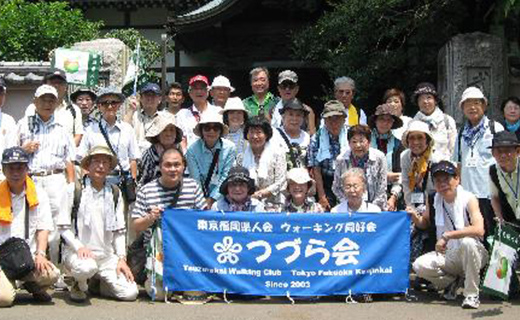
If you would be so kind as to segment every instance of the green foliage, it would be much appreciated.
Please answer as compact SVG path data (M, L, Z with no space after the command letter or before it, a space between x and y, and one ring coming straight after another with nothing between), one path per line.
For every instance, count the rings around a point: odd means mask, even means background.
M293 35L293 51L299 59L316 63L325 69L332 79L338 76L347 75L356 80L358 90L357 99L362 101L361 106L371 110L379 103L385 89L398 86L409 93L418 82L431 81L435 83L438 51L451 37L459 32L458 24L464 19L466 11L458 1L446 0L342 0L330 1L333 9L326 13L314 24Z
M161 48L160 44L154 41L147 39L143 36L137 30L132 28L126 29L118 29L112 30L105 34L103 38L115 38L120 40L124 43L133 51L136 49L137 43L139 38L140 46L140 59L141 63L140 68L147 69L151 67L154 63L158 62L162 55Z
M520 12L520 1L516 0L500 0L497 5L504 8L504 17L508 17L510 14L514 14L518 15Z
M30 3L23 0L2 0L0 4L0 60L7 61L34 61L49 60L49 52L58 47L69 46L78 41L86 41L98 37L102 22L93 22L87 21L80 10L72 10L66 2L42 2Z
M118 29L112 30L105 34L104 38L115 38L120 40L124 43L134 52L136 48L138 40L139 39L140 52L139 63L139 67L141 71L139 74L137 87L139 88L148 82L160 83L160 76L154 71L150 69L154 64L158 62L162 56L161 46L157 42L147 39L139 33L136 29L129 28L127 29ZM129 84L123 88L123 92L127 95L131 95L133 92L133 85Z

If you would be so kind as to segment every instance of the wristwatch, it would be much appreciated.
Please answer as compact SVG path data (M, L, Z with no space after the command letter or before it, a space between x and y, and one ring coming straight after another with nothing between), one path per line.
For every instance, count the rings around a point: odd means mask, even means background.
M441 239L445 240L445 242L448 242L449 239L446 235L446 233L444 233L441 235Z
M36 250L34 254L35 256L37 255L41 255L42 257L46 257L46 252L42 250Z

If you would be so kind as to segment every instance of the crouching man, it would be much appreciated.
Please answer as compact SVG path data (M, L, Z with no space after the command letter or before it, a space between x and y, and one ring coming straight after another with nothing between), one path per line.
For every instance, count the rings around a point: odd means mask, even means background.
M124 204L122 196L118 188L106 182L106 177L116 166L117 160L106 146L94 146L81 162L81 167L88 172L83 186L79 203L75 204L77 216L70 217L64 217L58 221L61 234L67 245L64 254L65 269L70 270L75 282L70 292L70 299L77 302L84 302L87 298L88 280L96 276L100 281L100 294L120 300L130 301L135 300L138 294L138 289L131 272L126 262L126 250Z
M53 298L45 291L56 282L60 274L58 269L46 258L49 231L53 230L53 223L49 200L45 192L34 184L33 180L28 175L28 166L29 158L26 152L20 147L5 149L2 155L2 168L6 179L0 183L0 244L13 237L26 240L34 257L35 270L22 279L23 287L32 294L34 299L39 302L50 302ZM9 279L4 272L0 269L0 307L12 306L16 292L15 279Z
M475 309L479 307L479 293L480 271L485 265L488 255L481 241L484 234L484 224L482 215L480 211L477 198L472 193L465 191L460 184L460 180L455 165L448 161L441 161L432 166L432 176L436 192L433 202L433 208L428 205L425 212L422 216L413 210L409 212L416 226L422 229L430 228L431 232L436 235L435 252L430 252L421 256L413 263L413 267L418 277L423 278L431 282L440 289L444 289L444 299L449 300L456 300L459 284L464 284L464 300L461 307Z

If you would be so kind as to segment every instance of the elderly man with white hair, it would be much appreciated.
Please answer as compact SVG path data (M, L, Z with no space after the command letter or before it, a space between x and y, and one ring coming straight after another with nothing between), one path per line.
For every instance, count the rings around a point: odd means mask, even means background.
M231 86L230 80L226 76L220 75L213 79L213 81L210 87L210 93L212 100L213 105L223 108L225 105L231 93L235 91L235 88Z
M356 87L355 82L352 78L343 76L335 79L334 84L334 93L335 99L341 101L344 105L347 116L345 124L346 126L351 127L358 124L367 124L367 118L365 112L360 108L352 104L352 101L356 92Z

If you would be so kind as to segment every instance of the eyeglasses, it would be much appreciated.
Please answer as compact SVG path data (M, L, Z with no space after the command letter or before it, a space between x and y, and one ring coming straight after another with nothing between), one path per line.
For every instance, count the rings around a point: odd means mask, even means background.
M354 190L359 190L362 186L358 184L346 184L345 186L344 184L344 189L347 190L353 189Z
M97 104L103 107L108 108L109 106L118 107L122 105L122 101L116 100L107 100L103 101L97 102L99 103Z
M205 132L214 131L220 131L221 127L219 124L215 124L209 125L211 124L207 124L202 126L202 130Z

